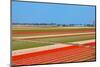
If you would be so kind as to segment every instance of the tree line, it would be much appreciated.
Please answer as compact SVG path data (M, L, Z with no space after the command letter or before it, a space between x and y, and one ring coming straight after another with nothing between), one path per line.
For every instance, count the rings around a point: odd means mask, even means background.
M34 25L32 26L36 25L39 26L37 25L42 26L42 25L46 26L44 25L51 26L61 26L65 27L70 26L87 26L94 27L95 26L94 22L93 24L63 24L51 23L12 23L12 25Z

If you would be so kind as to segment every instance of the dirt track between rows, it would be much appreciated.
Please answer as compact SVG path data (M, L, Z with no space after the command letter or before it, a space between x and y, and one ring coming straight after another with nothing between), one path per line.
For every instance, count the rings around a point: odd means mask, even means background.
M76 41L76 42L71 42L71 43L73 43L73 44L85 44L85 43L89 43L89 42L95 42L95 39L91 39L92 40ZM70 42L69 42L70 43Z

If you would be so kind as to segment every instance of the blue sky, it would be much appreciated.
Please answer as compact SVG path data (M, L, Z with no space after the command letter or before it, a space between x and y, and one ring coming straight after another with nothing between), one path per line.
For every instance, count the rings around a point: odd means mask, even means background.
M85 6L73 5L69 5L53 4L39 3L23 2L18 2L14 1L13 3L12 1L12 22L21 23L50 23L65 24L89 24L93 23L94 20L95 22L95 7L93 6Z

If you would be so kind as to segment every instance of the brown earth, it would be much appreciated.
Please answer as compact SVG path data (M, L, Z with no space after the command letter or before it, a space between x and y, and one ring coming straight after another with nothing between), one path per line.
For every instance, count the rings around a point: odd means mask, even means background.
M13 35L22 34L30 34L34 35L45 34L43 35L48 34L60 34L73 33L77 33L81 32L79 33L84 32L95 32L95 30L56 30L58 31L54 30L56 31L13 31L12 33Z

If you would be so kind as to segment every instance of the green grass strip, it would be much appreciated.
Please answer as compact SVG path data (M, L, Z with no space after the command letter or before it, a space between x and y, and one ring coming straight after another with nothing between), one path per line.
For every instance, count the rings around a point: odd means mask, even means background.
M52 45L52 44L39 43L35 43L26 41L13 41L12 44L12 50L17 50L22 49L31 48L43 46Z

